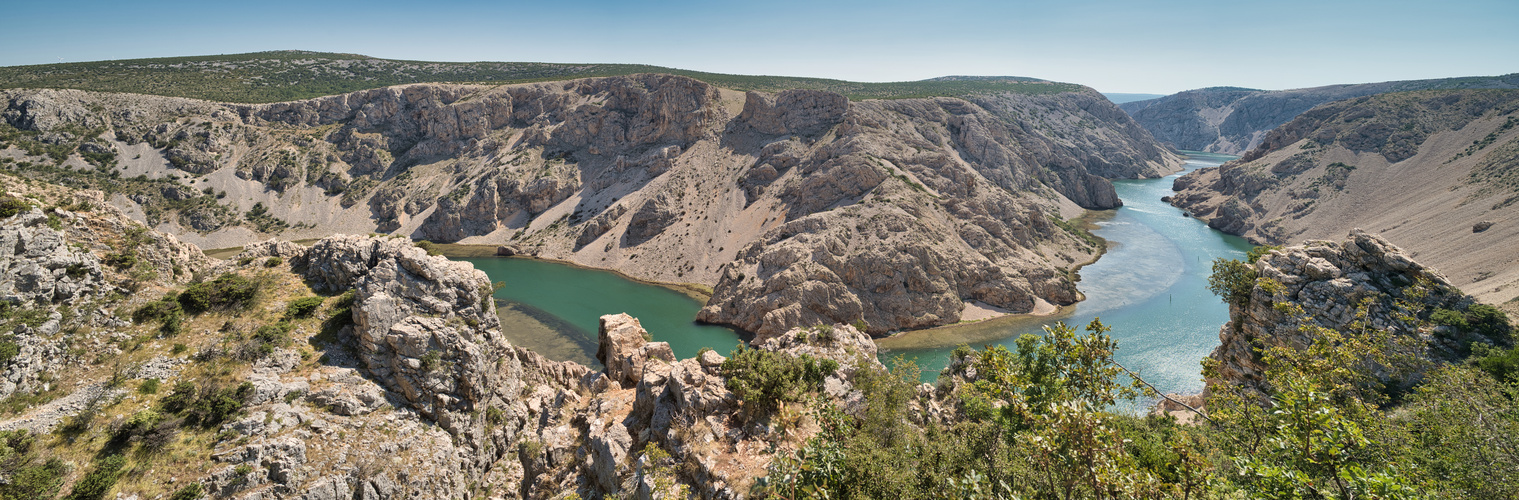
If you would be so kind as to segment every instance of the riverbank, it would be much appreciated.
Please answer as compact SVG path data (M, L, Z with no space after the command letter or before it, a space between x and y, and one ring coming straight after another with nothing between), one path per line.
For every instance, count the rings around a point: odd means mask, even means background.
M875 339L878 348L890 350L917 349L930 349L983 344L1005 339L1009 330L1020 330L1069 316L1075 311L1076 304L1062 306L1054 305L1036 297L1034 309L1027 313L1014 313L973 301L967 301L959 323L931 328L898 332L887 337ZM1101 227L1099 223L1111 220L1116 216L1117 210L1089 210L1079 217L1070 219L1069 224L1097 242L1098 252L1089 260L1073 264L1067 271L1072 283L1080 282L1080 269L1097 262L1116 244L1092 232ZM1087 298L1078 290L1078 304Z

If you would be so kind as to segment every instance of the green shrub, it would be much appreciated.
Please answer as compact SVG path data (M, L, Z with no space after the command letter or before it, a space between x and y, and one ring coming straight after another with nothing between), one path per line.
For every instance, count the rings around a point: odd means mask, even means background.
M181 307L177 300L177 296L173 294L169 294L162 299L145 304L132 313L132 318L134 323L141 324L151 321L162 320L170 315L181 311Z
M58 458L43 459L39 457L36 436L25 430L0 431L0 472L7 480L0 483L0 498L11 499L54 498L60 490L69 471L68 466Z
M197 314L214 309L230 309L249 305L257 295L260 287L258 283L233 273L226 273L209 282L196 283L189 286L178 296L178 302L188 313Z
M187 380L176 383L172 393L160 400L159 404L164 413L184 416L187 422L196 423L204 427L213 427L240 411L253 393L254 388L251 383L245 382L235 387L220 387L215 385L199 386Z
M1230 303L1243 305L1249 301L1251 293L1255 285L1256 271L1250 264L1237 260L1219 258L1213 262L1212 271L1208 281L1210 291Z
M817 359L807 355L796 356L768 351L751 349L740 346L721 366L721 370L726 379L727 388L743 401L746 409L750 408L759 413L768 413L775 410L782 402L797 401L806 394L820 389L824 378L838 369L838 363L830 359Z
M27 211L31 209L31 204L19 198L8 196L0 197L0 218L8 218Z
M98 461L95 468L87 474L75 484L73 491L67 500L97 500L103 498L115 484L125 464L125 459L119 455L112 455Z
M442 255L438 245L428 240L420 240L413 243L415 246L424 250L429 256L437 256Z
M16 357L19 353L20 345L16 342L14 337L10 335L6 335L0 338L0 365L7 363Z
M204 494L204 487L199 483L192 483L178 490L169 497L169 500L195 500L201 498Z
M149 378L140 383L137 391L142 394L156 394L160 388L161 382L158 378Z
M276 256L274 257L270 257L263 263L264 267L270 268L275 267L280 265L284 262L281 257Z
M1468 325L1465 317L1462 313L1448 309L1438 308L1430 316L1430 321L1435 324L1456 328L1463 331L1468 329Z
M287 305L286 314L286 318L309 318L325 301L325 297L316 296L297 299L291 302Z

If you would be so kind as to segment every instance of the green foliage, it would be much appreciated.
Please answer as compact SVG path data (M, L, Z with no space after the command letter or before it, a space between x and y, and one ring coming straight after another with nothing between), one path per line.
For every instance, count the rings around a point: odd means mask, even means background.
M1253 266L1247 263L1236 260L1219 258L1213 262L1211 274L1208 281L1210 291L1227 302L1241 305L1248 303L1252 290L1256 283L1256 272Z
M270 257L266 259L263 265L267 268L277 267L283 263L283 258L275 256L277 257Z
M285 317L290 319L309 318L325 301L325 297L316 296L311 297L306 297L294 300L287 305Z
M189 380L176 383L172 393L159 400L159 405L164 413L182 416L186 422L197 424L207 428L215 427L241 410L253 393L254 389L251 383L245 382L235 387L221 387L214 384L199 386Z
M751 349L741 346L721 364L721 371L726 380L726 385L743 403L746 410L761 414L773 412L783 402L799 401L804 395L819 390L825 377L838 369L838 363L830 359L817 359L808 355L794 356L782 353Z
M68 496L66 500L98 500L104 498L117 481L126 463L124 457L117 455L112 455L97 461L95 468L88 473L74 485L72 493Z
M147 395L156 394L161 386L161 381L156 378L148 378L139 384L138 389L139 393Z
M14 336L10 335L6 335L0 338L0 365L6 364L19 355L20 346L16 341Z
M192 483L174 492L167 500L196 500L200 498L204 495L204 487L199 483Z
M1447 326L1463 330L1468 328L1465 315L1459 312L1448 309L1439 308L1430 314L1430 321L1438 325Z
M0 484L0 499L52 499L58 494L69 471L69 467L59 458L42 458L39 453L41 448L36 441L36 436L24 430L0 431L0 472L7 480Z
M214 309L234 309L247 306L255 299L260 289L259 283L234 273L225 273L212 281L191 284L176 298L184 310L192 314L199 314Z
M161 299L145 304L132 313L132 318L135 323L140 324L152 321L158 321L163 320L172 315L180 313L182 309L178 301L178 296L174 294L170 294Z
M1261 258L1272 251L1281 249L1282 247L1278 245L1260 245L1254 247L1246 253L1246 262L1250 264L1255 264Z
M1084 91L1084 86L1016 77L956 77L910 82L865 83L813 78L717 74L645 65L621 64L570 64L507 62L424 62L380 59L357 55L298 51L276 51L241 54L50 64L44 65L0 67L0 88L69 88L110 92L128 92L244 103L262 103L295 100L409 83L432 82L466 82L504 84L650 73L667 73L698 79L724 88L773 92L791 89L817 89L842 93L852 99L891 99L995 93L1046 94Z
M416 247L421 248L430 256L437 256L442 255L441 251L437 244L427 240L419 240L413 243Z
M8 218L27 211L32 208L32 204L20 198L8 196L0 196L0 219Z

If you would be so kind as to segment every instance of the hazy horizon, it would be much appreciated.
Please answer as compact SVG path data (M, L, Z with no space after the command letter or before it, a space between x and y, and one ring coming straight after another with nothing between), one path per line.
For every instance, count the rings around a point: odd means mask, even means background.
M910 81L950 75L1024 76L1086 85L1107 93L1163 94L1214 86L1284 89L1341 84L1519 73L1519 2L1468 0L1442 3L1350 1L1223 5L1212 2L1174 0L1138 5L1126 2L1081 1L1060 3L958 1L927 6L894 0L877 2L771 2L767 4L711 5L683 0L630 5L600 0L554 3L456 1L422 7L393 1L300 3L281 0L256 4L209 4L174 1L144 3L36 2L12 6L13 19L26 19L0 33L2 66L240 53L287 49L360 54L379 58L450 62L481 61L644 64L718 73L812 77L859 81Z

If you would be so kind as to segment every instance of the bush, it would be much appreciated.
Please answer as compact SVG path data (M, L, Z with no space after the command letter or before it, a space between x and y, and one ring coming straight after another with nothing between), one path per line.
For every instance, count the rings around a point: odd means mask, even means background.
M438 246L433 242L426 240L420 240L413 243L415 246L424 250L429 256L437 256L442 255Z
M1256 272L1251 265L1241 261L1220 258L1213 261L1212 272L1209 278L1209 290L1229 303L1243 305L1249 301L1251 292L1255 286Z
M195 500L201 498L204 494L204 489L200 483L193 483L178 490L169 497L169 500Z
M275 267L281 265L283 262L282 258L275 256L267 259L264 263L264 267L269 268Z
M1435 324L1452 327L1463 331L1469 329L1465 316L1461 313L1453 310L1440 308L1435 310L1430 316L1430 321Z
M156 394L160 387L161 383L159 379L155 378L149 378L140 383L137 391L142 394Z
M203 427L213 427L240 411L253 393L254 389L251 383L245 382L234 388L230 387L225 388L212 385L198 387L193 382L181 381L175 385L174 392L160 400L160 407L165 413L185 416L186 421L199 424Z
M309 318L323 303L326 298L318 296L314 296L294 300L287 305L286 314L286 318Z
M147 303L133 312L132 317L134 323L140 324L152 321L161 320L182 310L180 305L177 300L177 296L171 294L160 300Z
M222 309L242 307L250 304L257 295L260 287L258 283L233 273L227 273L210 282L203 282L190 285L178 297L178 302L188 313L197 314L214 309Z
M826 377L838 369L838 363L830 359L819 360L808 355L794 356L786 354L740 347L721 365L721 371L727 379L726 387L742 400L746 409L752 409L759 413L768 413L775 410L781 402L799 400L805 394L817 391Z
M0 338L0 364L7 363L19 355L19 345L13 336L7 335Z
M19 198L7 196L0 197L0 218L8 218L27 211L31 209L31 204Z
M112 455L98 461L95 469L85 475L75 486L68 500L97 500L105 497L106 493L114 486L125 464L125 459L119 455Z
M41 461L34 446L37 437L24 430L0 431L0 471L7 479L0 487L0 498L11 499L52 498L57 495L69 470L68 466L57 457Z

